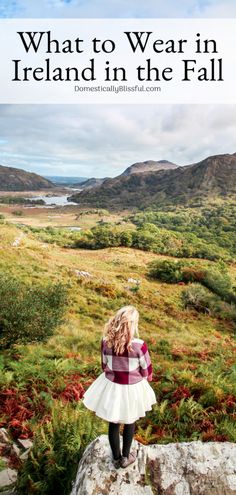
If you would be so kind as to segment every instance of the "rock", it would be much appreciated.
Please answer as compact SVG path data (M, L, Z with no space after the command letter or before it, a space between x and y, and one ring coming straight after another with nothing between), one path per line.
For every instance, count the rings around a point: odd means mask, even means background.
M90 273L86 271L74 270L74 273L79 277L86 278L90 278L93 276Z
M12 244L12 247L18 247L20 245L23 238L24 236L25 238L25 234L23 233L21 233L20 236L15 239Z
M26 461L28 459L29 455L31 449L30 448L28 449L19 456L20 460L22 461Z
M17 471L9 468L8 468L1 471L0 472L0 492L2 492L6 487L6 489L10 487L15 484L17 477Z
M7 431L5 428L0 428L0 442L6 444L6 443L10 443L11 441Z
M133 446L137 453L137 458L134 464L125 469L114 469L107 435L102 435L92 442L87 448L79 464L76 480L70 495L158 495L236 495L236 444L228 442L220 443L221 442L203 443L199 441L193 442L174 443L165 445L157 445L143 446L135 441Z
M18 438L17 441L21 448L22 446L24 450L28 450L28 449L32 448L33 444L31 440L27 439L24 439Z
M140 285L141 281L138 279L129 278L128 281L128 283L131 283L136 285Z
M21 452L20 448L14 443L13 442L12 448L12 452L18 457L20 456Z

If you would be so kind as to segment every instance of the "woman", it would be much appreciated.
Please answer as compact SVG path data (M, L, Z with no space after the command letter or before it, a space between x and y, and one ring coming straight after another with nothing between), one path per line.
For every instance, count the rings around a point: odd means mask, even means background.
M145 416L146 411L151 410L152 405L156 403L155 395L148 382L152 380L152 366L146 342L138 338L138 328L139 312L132 306L125 306L114 315L105 326L105 334L101 343L101 359L103 372L86 391L83 400L85 406L101 418L109 422L109 439L114 461L116 467L126 467L135 461L136 456L134 452L130 453L135 427L135 422L141 417ZM122 456L120 446L120 424L124 424Z

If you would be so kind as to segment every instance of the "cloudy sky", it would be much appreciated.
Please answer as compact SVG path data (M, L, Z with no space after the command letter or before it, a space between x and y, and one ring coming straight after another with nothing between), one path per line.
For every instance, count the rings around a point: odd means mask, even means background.
M158 160L166 159L182 165L198 161L212 154L236 152L236 107L231 105L93 105L0 105L0 164L16 167L46 175L94 176L99 177L117 175L134 162L150 159ZM236 17L236 0L230 0L168 0L105 0L19 0L0 0L0 17L53 17L57 18L78 17Z
M236 4L235 0L182 0L178 2L174 0L107 0L10 0L0 0L0 17L46 17L105 17L170 17L231 17L236 16Z

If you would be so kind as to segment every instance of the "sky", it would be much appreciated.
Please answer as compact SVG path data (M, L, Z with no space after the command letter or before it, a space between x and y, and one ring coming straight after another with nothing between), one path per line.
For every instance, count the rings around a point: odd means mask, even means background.
M62 18L67 17L97 17L95 18L124 17L198 17L231 17L236 16L236 4L235 0L182 0L178 2L174 0L107 0L21 0L0 0L0 17L23 17L27 18L40 17L57 17Z
M0 105L0 164L23 169L45 175L81 176L86 177L99 177L119 175L126 167L138 161L167 159L181 165L197 162L209 155L236 152L236 109L234 105L77 105L65 105ZM44 18L97 17L151 17L236 17L236 0L230 0L164 0L146 0L69 0L0 0L0 17Z

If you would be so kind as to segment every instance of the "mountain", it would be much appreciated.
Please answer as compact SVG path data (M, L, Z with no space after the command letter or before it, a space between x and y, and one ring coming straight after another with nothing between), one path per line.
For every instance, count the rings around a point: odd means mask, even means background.
M107 178L90 178L80 183L76 184L75 185L82 188L83 189L90 189L101 185Z
M198 163L173 169L138 173L139 174L124 175L111 179L105 180L103 184L95 189L83 191L74 195L70 198L81 205L101 207L127 208L138 207L144 208L150 206L159 206L167 204L185 204L191 200L196 199L201 199L213 197L224 197L236 195L236 153L232 155L228 154L212 156L205 159Z
M152 161L154 160L146 160L148 161L134 163L134 164L127 168L121 175L123 176L127 176L136 173L142 173L144 172L164 170L177 168L178 166L175 164L166 160Z
M172 169L178 166L166 160L155 161L151 160L148 160L143 162L138 162L132 165L125 170L120 176L127 176L132 174L143 173L143 172L166 169ZM74 186L80 187L83 189L90 189L101 185L104 181L110 179L106 177L107 178L91 178L77 184L74 184Z
M37 174L33 173L27 172L23 170L11 167L8 167L0 165L0 191L33 191L52 188L55 187L53 183L45 178Z
M56 185L63 186L70 186L74 187L79 186L81 182L84 182L88 179L85 177L77 177L71 176L73 177L67 176L69 177L63 176L45 176L45 178L52 182Z

